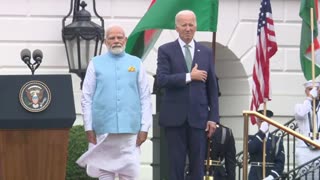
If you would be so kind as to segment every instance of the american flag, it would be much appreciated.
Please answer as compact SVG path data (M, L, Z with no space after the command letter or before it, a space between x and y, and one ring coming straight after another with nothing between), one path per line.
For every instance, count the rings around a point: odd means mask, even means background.
M250 110L255 111L259 109L260 104L271 100L270 81L270 70L269 61L272 56L276 53L277 49L277 45L275 35L274 27L274 23L272 17L272 12L271 7L270 0L262 0L261 3L259 16L258 23L257 34L256 55L256 59L254 63L253 71L252 98ZM251 123L254 124L256 123L255 117L251 116Z

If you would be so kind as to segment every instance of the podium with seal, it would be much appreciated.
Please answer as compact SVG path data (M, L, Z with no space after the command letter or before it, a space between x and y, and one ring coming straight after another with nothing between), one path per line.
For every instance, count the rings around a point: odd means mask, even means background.
M2 75L0 78L0 171L0 180L65 180L68 148L69 130L72 126L76 118L72 85L71 75Z

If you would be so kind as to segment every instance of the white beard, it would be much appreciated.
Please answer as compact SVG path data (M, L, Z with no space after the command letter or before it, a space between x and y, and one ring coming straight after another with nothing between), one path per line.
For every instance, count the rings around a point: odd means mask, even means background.
M113 47L115 48L110 48L110 52L115 55L118 55L124 52L124 47Z

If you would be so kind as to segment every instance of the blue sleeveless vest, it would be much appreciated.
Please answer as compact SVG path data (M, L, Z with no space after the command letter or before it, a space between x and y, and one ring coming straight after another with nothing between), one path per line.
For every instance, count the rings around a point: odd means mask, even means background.
M141 60L134 56L124 53L120 55L114 55L108 52L106 54L93 58L93 62L96 75L96 89L93 98L92 113L93 129L97 135L108 133L136 133L140 130L141 124L141 107L138 82L139 73Z

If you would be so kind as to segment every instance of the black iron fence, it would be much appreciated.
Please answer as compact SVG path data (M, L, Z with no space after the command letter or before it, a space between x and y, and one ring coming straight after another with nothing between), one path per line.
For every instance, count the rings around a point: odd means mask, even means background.
M316 157L314 157L314 159L307 162L297 167L296 168L295 149L296 143L296 139L295 137L280 129L276 129L275 131L271 132L271 133L283 138L284 145L286 146L286 160L285 171L281 176L281 177L274 179L277 180L319 180L320 174L320 156ZM243 152L239 152L236 156L236 162L237 180L241 180L242 176L243 160ZM295 119L292 119L283 125L295 131L298 127L296 122ZM248 154L248 159L250 158Z

